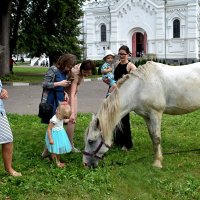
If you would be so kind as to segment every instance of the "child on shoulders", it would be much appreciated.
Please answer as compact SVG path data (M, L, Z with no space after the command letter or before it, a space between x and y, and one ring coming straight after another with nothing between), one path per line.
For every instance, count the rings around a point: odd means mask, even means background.
M64 119L69 119L69 118L71 114L71 109L68 103L64 101L65 102L61 102L57 108L55 115L51 118L47 129L45 140L48 151L51 153L51 157L54 161L55 159L56 164L59 168L63 168L65 165L65 164L60 162L60 154L68 153L71 152L72 148L66 132L63 126L63 123Z
M102 80L109 85L109 86L110 87L107 95L108 97L110 93L116 89L117 85L115 80L114 79L113 70L112 63L113 65L114 55L111 50L107 50L105 53L105 55L103 59L106 62L102 65L101 70L102 76Z

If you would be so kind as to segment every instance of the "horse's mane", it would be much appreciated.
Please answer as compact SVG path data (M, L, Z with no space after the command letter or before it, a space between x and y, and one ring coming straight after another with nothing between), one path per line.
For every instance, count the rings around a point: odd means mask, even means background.
M117 87L120 88L121 86L126 80L130 78L130 74L127 74L125 75L120 79L117 81Z
M155 62L151 61L148 61L146 64L142 65L141 65L135 70L130 73L140 78L145 80L146 79L151 75L153 71L159 71L160 67L157 66ZM159 63L159 65L163 65L164 67L164 64ZM156 75L156 72L155 73Z
M120 120L120 108L119 93L119 89L124 82L128 79L129 79L130 75L128 74L127 74L117 81L117 86L119 87L115 89L103 102L97 114L97 116L99 120L101 132L104 139L107 144L112 144L113 130Z
M113 133L112 135L113 130L117 124L120 120L120 109L119 94L119 90L117 89L114 90L104 101L101 106L97 114L98 120L99 118L100 127L102 134L103 137L106 143L110 145L112 143L112 139Z

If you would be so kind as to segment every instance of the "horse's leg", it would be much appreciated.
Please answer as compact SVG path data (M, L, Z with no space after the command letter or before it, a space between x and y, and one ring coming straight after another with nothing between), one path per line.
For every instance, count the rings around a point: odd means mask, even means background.
M146 122L148 129L149 134L151 138L153 144L154 156L154 161L153 166L160 168L162 168L162 161L163 159L161 147L161 123L162 113L160 113L153 111L149 116L144 118Z

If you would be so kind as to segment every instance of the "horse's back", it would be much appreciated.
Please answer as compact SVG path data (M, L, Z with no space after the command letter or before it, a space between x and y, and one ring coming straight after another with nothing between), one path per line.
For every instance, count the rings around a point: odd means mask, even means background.
M159 110L163 110L164 113L173 114L181 114L191 112L199 108L200 106L200 63L196 63L188 65L178 66L171 66L153 62L147 62L146 65L141 66L138 71L135 75L141 78L143 83L138 95L140 96L140 100L146 104L145 107L152 108Z

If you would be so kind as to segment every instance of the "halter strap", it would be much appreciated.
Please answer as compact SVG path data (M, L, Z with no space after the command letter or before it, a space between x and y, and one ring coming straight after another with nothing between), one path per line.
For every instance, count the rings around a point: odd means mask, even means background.
M101 157L97 155L96 155L104 144L109 150L110 148L112 147L108 145L104 142L102 137L101 136L101 141L96 150L94 151L92 152L94 153L88 153L90 152L83 151L83 154L87 156L94 157L101 160L102 158L103 160L103 156Z

